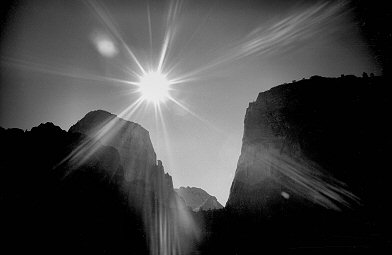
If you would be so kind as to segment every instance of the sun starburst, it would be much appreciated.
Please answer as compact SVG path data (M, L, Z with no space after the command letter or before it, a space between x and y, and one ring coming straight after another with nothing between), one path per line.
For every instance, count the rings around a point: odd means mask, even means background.
M165 102L170 97L171 83L167 76L161 72L157 71L152 71L146 73L141 76L138 85L137 91L139 92L142 99L147 102L152 103L155 105Z

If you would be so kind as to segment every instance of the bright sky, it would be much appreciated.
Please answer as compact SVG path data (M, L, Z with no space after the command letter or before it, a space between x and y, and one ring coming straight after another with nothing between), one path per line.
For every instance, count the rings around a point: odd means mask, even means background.
M259 93L279 84L316 75L327 76L339 76L344 73L359 75L363 72L381 73L354 25L350 9L340 1L292 1L274 0L256 1L252 0L142 1L43 1L22 1L2 31L1 46L0 126L28 129L43 122L52 122L66 130L91 110L102 109L118 115L141 96L135 92L135 83L139 82L137 75L142 73L140 66L146 70L156 70L161 65L161 70L171 80L177 80L169 94L173 100L165 100L158 104L161 114L156 114L153 103L143 102L127 119L138 123L149 130L158 158L162 160L166 171L172 175L175 187L184 186L200 187L216 197L222 204L226 203L240 153L245 112L249 102L254 101Z

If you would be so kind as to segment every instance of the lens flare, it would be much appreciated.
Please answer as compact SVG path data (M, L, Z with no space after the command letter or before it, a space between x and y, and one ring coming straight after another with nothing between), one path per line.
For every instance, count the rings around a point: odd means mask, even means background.
M115 44L113 39L108 35L102 32L95 32L91 37L91 39L95 46L97 50L102 56L106 57L111 58L115 57L118 53L118 50Z

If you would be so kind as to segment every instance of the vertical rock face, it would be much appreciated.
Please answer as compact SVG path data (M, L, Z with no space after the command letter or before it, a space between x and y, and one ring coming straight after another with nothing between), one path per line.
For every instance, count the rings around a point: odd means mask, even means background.
M168 204L173 192L173 185L171 176L165 172L161 161L156 159L156 155L152 145L148 131L138 124L119 118L115 115L102 110L89 112L89 113L69 129L69 133L80 133L88 137L89 143L81 146L87 147L87 151L94 151L97 145L103 145L112 147L118 151L120 155L120 163L123 169L123 184L126 189L131 189L130 198L134 203L142 205L145 203L146 196L153 196L149 193L159 193L159 201Z
M382 188L375 184L386 174L382 169L382 155L386 156L387 147L382 137L388 130L385 118L387 114L386 80L382 77L360 78L353 76L343 76L339 78L326 78L315 76L306 80L278 86L259 94L255 102L250 103L245 115L243 142L241 153L227 204L229 208L260 210L267 214L276 213L277 210L287 209L292 204L308 206L317 205L331 209L340 210L365 201L370 203L375 195L381 196Z
M124 172L121 187L123 193L128 200L128 204L138 212L143 219L148 244L151 254L172 254L181 252L185 255L190 246L191 234L195 229L190 216L174 192L172 178L169 174L165 173L162 162L157 159L147 130L135 123L127 121L105 111L99 110L89 113L69 129L69 133L80 133L88 137L71 156L71 161L79 162L95 152L97 146L101 144L115 148L120 155L120 162Z

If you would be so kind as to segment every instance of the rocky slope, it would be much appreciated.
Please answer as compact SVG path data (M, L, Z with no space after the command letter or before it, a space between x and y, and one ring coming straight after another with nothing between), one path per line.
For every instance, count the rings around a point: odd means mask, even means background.
M342 210L366 204L369 209L377 203L377 207L384 206L376 202L384 195L386 185L379 185L385 182L386 173L383 166L386 162L387 154L387 145L384 138L390 131L386 119L389 107L386 90L388 82L382 77L367 77L343 76L339 78L326 78L315 76L308 79L278 86L259 94L255 102L250 103L245 115L243 142L241 153L227 204L228 208L260 210L267 215L286 213L294 208L307 207L319 207L337 210Z
M212 196L202 189L194 187L188 187L190 186L186 187L180 187L179 189L175 189L176 193L184 200L187 206L192 208L193 211L205 210L209 210L220 209L224 207L217 201L216 197Z

